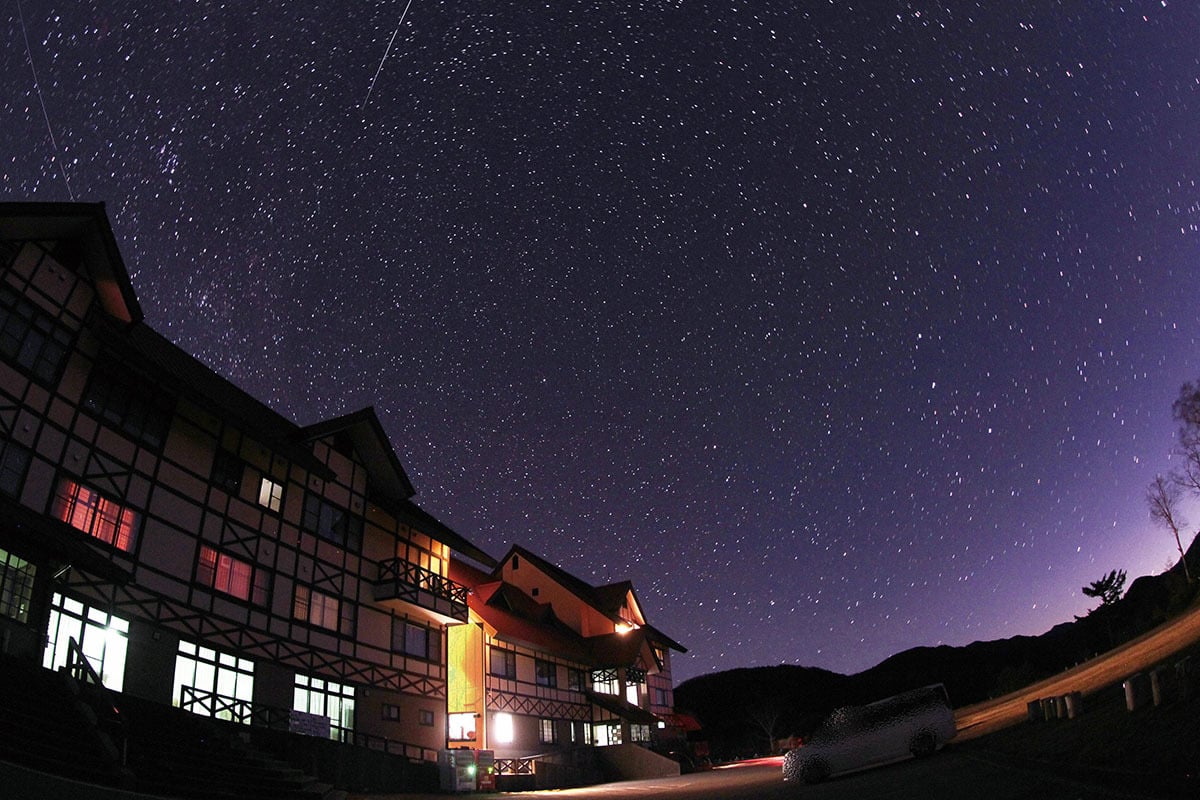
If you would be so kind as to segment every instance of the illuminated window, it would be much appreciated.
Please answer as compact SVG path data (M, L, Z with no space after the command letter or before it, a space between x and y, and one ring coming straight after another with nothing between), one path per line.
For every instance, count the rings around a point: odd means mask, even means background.
M618 745L622 743L622 732L620 723L616 722L609 722L607 723L598 723L593 726L593 738L597 746L605 746Z
M197 582L243 600L250 600L253 595L253 602L265 606L267 598L267 573L261 569L255 570L250 563L202 545L197 570Z
M255 662L221 651L182 640L178 644L172 696L173 704L192 713L250 725Z
M640 705L641 684L635 683L628 683L626 686L626 700L633 705Z
M449 740L453 742L475 742L477 737L476 724L476 715L472 713L450 713L447 718L447 735Z
M129 621L125 619L55 593L52 599L43 664L46 669L58 670L66 666L70 642L72 638L79 646L84 656L106 687L118 692L122 692L128 643Z
M363 528L363 519L325 500L317 495L310 493L305 495L303 513L301 524L302 528L338 545L351 550L358 550L361 544Z
M121 550L128 551L132 549L138 517L136 513L90 488L69 479L62 479L55 501L54 516L73 527Z
M597 670L592 673L592 685L593 691L603 694L615 695L619 694L619 683L616 670L613 669Z
M29 612L32 599L36 566L0 548L0 615L25 623L29 620Z
M279 512L282 505L282 498L283 486L279 483L265 476L261 478L257 504L274 512Z
M570 740L572 744L583 745L590 745L592 740L592 730L590 725L585 721L572 721L569 728L570 732Z
M545 744L556 744L558 741L557 725L553 719L544 719L539 719L539 742Z
M0 493L16 498L20 493L31 458L31 454L29 450L15 441L7 440L0 440Z
M515 680L517 676L516 661L516 652L505 650L495 647L491 647L490 672L493 676Z
M294 617L321 627L336 631L339 626L339 599L333 596L313 590L306 586L296 586L295 591Z
M339 741L351 741L354 728L355 691L353 686L323 679L301 675L295 675L293 710L328 718L330 722L330 738Z
M643 724L631 724L630 729L630 738L632 742L639 743L651 742L651 730L649 725Z
M557 688L557 665L551 662L536 659L535 662L535 673L537 685L552 688Z
M494 741L499 744L511 744L514 739L514 724L512 715L507 713L497 712L494 717Z
M0 357L23 370L44 384L56 383L71 346L71 335L58 326L53 319L7 284L0 284Z

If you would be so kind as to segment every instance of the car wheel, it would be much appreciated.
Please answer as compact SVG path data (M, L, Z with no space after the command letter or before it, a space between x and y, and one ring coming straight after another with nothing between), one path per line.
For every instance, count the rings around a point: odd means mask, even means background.
M938 740L937 734L933 731L929 730L921 730L910 740L909 749L912 755L916 758L922 758L933 754L937 750Z
M801 768L801 777L804 782L808 784L818 783L828 778L830 773L830 768L828 763L824 758L814 757L805 761Z

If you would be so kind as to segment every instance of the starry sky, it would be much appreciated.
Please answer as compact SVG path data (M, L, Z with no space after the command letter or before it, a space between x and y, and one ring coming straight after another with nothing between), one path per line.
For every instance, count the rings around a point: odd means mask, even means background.
M1079 589L1115 567L1135 576L1164 570L1175 543L1148 520L1145 486L1172 466L1171 403L1183 381L1200 377L1200 3L1007 1L441 2L202 2L187 0L8 0L0 5L0 200L103 200L151 327L301 425L374 405L427 510L497 557L516 541L595 584L631 578L650 621L690 649L675 661L677 679L739 666L797 663L854 673L908 647L1039 633L1093 605Z

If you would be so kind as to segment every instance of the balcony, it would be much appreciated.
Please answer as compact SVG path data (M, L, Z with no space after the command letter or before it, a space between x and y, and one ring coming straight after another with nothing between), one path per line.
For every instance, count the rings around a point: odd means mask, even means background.
M398 600L410 603L461 622L468 621L467 587L450 580L434 572L403 559L390 559L379 562L379 574L375 586L375 597L377 601Z

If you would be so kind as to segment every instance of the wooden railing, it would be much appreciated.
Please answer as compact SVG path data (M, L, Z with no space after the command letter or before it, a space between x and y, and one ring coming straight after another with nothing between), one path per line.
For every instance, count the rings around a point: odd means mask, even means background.
M379 562L379 570L375 593L377 600L399 599L465 622L468 618L467 598L468 588L432 571L404 559L395 558Z
M180 708L186 711L235 723L284 731L290 730L292 712L288 709L230 697L188 686L182 686L180 692ZM350 745L364 747L417 761L436 762L438 757L436 750L419 745L334 727L338 741Z
M533 775L535 770L535 764L537 757L531 757L500 759L496 759L495 764L497 775Z

